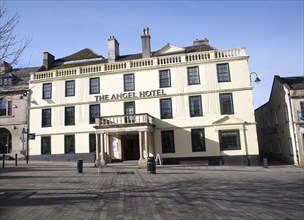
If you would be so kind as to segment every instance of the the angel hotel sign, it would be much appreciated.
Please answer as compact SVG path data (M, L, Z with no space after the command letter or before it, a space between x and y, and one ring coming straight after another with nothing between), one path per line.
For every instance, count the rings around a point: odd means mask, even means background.
M135 92L129 92L113 94L107 94L95 96L97 103L98 101L117 100L128 99L137 98L152 97L156 97L166 95L163 89L158 89L160 90L151 90Z

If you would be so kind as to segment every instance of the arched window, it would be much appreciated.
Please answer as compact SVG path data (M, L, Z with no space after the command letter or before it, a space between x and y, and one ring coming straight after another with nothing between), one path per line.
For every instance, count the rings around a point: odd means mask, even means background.
M0 116L6 116L6 112L7 114L6 109L6 99L5 98L1 98L0 101Z

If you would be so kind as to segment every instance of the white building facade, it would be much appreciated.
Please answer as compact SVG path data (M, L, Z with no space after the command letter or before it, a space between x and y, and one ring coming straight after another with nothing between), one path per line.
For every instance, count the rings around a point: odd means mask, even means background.
M74 160L81 159L94 162L95 157L105 163L117 160L139 160L140 165L145 164L148 156L160 156L164 164L195 162L211 164L234 164L255 165L259 164L259 155L253 104L247 56L244 48L218 50L210 46L207 39L194 41L193 46L180 47L169 44L157 51L151 53L149 29L144 28L142 35L142 53L120 56L118 42L112 35L108 40L108 60L90 50L86 49L67 57L55 60L54 55L44 52L44 65L42 69L31 74L30 87L31 91L30 122L30 133L36 133L36 139L30 141L30 158L46 160Z

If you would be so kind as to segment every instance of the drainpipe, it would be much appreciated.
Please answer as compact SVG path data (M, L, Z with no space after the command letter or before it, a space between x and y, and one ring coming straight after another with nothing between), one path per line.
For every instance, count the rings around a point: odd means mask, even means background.
M296 153L297 161L299 167L300 165L300 164L298 152L299 151L298 148L298 143L296 131L295 124L293 116L293 110L291 102L290 90L288 90L289 103L290 107L290 111L292 123L292 125L294 136L295 145Z

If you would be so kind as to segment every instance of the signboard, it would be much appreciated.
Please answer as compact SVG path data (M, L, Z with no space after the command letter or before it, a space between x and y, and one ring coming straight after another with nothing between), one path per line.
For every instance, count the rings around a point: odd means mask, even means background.
M28 139L31 140L35 140L35 135L37 134L33 133L28 133Z

